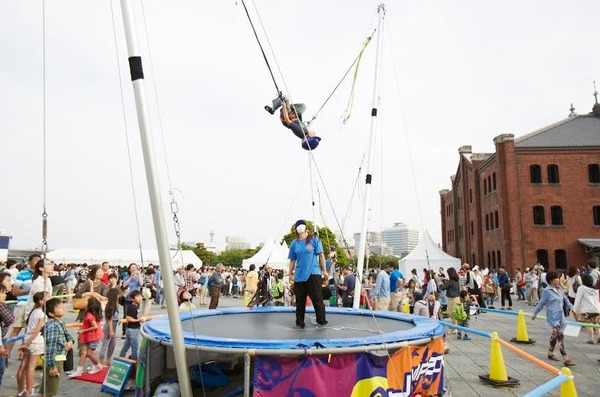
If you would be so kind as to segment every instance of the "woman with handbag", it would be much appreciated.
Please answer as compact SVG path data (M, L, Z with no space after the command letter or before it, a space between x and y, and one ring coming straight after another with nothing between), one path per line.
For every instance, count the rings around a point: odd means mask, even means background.
M501 290L501 310L505 310L505 301L508 301L508 305L507 310L512 310L512 299L510 294L511 286L510 277L509 279L508 274L505 270L503 266L500 266L498 272L499 285Z
M80 284L73 301L73 310L79 310L77 321L80 322L84 318L89 298L93 297L99 300L100 302L105 304L107 300L106 296L109 288L101 281L105 271L98 265L94 265L90 267L87 280Z

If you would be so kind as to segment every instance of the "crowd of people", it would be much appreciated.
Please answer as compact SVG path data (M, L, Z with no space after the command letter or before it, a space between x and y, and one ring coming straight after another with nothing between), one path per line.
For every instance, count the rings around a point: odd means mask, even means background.
M290 246L289 269L272 269L266 264L258 267L251 265L248 270L221 265L196 267L190 264L173 272L180 311L195 310L203 306L216 310L221 296L231 296L245 306L291 306L296 308L295 328L304 329L306 304L314 306L316 327L327 326L325 306L353 307L355 298L354 293L357 282L362 282L365 293L360 300L361 305L377 310L400 311L437 319L447 317L453 323L462 327L461 331L448 330L447 334L456 334L458 339L470 340L467 330L470 317L482 308L493 308L498 301L501 309L512 310L513 296L534 307L532 320L545 307L547 321L552 329L547 354L548 359L555 360L554 350L558 348L565 366L576 365L565 353L563 332L566 318L572 314L575 320L595 324L600 323L600 303L598 295L600 272L593 261L580 268L573 266L563 272L547 271L540 263L524 270L516 269L512 278L502 266L494 270L465 263L459 268L413 270L407 275L401 274L395 265L379 266L360 277L347 265L338 266L334 249L326 259L320 239L312 237L303 220L295 224L296 238ZM46 355L46 373L42 376L47 396L56 394L67 353L77 344L78 363L68 376L76 377L87 371L94 373L111 364L120 328L124 343L119 356L137 360L140 324L147 320L152 303L165 308L164 284L159 265L148 265L143 268L133 263L126 267L111 266L107 261L99 265L56 264L33 254L26 263L20 264L10 260L0 267L0 326L3 338L18 336L24 329L24 339L0 347L0 382L10 359L18 354L21 359L17 373L19 397L36 395L33 376L38 357ZM77 320L81 322L76 341L70 335L61 319L69 307L73 308L80 299L87 300L85 309L79 311ZM588 344L600 343L600 335L592 328L588 328ZM88 358L93 366L85 369Z

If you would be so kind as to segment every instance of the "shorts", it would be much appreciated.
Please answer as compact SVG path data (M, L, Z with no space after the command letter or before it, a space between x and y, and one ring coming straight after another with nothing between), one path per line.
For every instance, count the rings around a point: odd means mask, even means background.
M581 316L581 322L597 324L600 320L600 314L598 313L582 313Z
M40 391L44 391L45 386L45 396L52 396L57 395L60 383L60 376L57 377L53 376L49 376L50 368L47 367L45 372L42 378L42 382L41 386ZM56 367L60 375L63 371L64 365L64 361L56 361Z
M94 342L82 343L80 342L78 345L78 352L80 352L84 349L86 349L88 348L92 350L96 350L99 347L100 341L92 341Z
M26 326L25 309L25 305L16 305L14 309L14 317L13 328L23 328Z
M31 343L28 347L26 352L31 355L41 355L45 353L45 344L46 343L43 342L39 343Z

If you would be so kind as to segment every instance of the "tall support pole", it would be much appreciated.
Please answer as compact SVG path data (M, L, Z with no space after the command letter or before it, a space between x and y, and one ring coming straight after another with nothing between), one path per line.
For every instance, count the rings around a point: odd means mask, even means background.
M121 0L121 5L127 44L131 77L133 86L145 168L157 246L164 285L168 316L173 320L169 322L172 336L174 353L177 370L181 396L186 397L192 397L192 392L181 325L177 303L174 279L171 262L170 251L164 217L152 135L146 100L143 70L132 3L132 0Z
M377 31L377 42L375 71L372 104L370 130L370 136L368 148L367 157L364 204L362 216L362 224L360 237L360 241L357 252L357 281L355 287L353 301L353 308L359 309L363 276L364 259L366 250L368 221L370 208L369 209L372 184L372 170L373 168L376 132L379 97L378 89L379 87L379 79L380 59L382 43L382 33L383 22L385 15L385 4L380 4L377 9L379 16Z

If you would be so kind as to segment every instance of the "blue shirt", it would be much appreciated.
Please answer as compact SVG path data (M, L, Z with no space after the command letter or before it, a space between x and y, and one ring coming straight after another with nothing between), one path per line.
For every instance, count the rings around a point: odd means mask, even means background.
M547 286L542 292L541 298L533 313L536 315L541 311L544 306L546 306L546 316L547 322L550 326L554 327L558 325L564 326L564 319L563 304L572 309L573 305L568 300L560 286L558 291L550 286Z
M28 268L19 272L16 277L14 285L20 289L29 290L31 289L33 272ZM29 293L27 293L17 297L19 307L20 305L26 305L29 297Z
M288 258L291 261L295 261L295 266L294 281L299 282L303 282L307 281L310 275L321 275L321 269L319 263L319 254L323 253L323 249L321 241L313 236L307 245L305 239L299 240L295 240L291 243Z
M140 276L137 275L133 276L129 276L122 282L129 280L129 284L128 284L126 289L129 289L129 294L126 299L129 301L130 300L129 296L133 291L137 290L141 290L141 286L139 282L139 277Z
M391 274L390 277L390 292L394 293L397 289L397 284L398 280L403 278L403 275L396 269L394 269Z
M386 271L382 270L377 273L376 279L376 283L373 289L373 296L377 298L384 297L390 297L390 277Z

